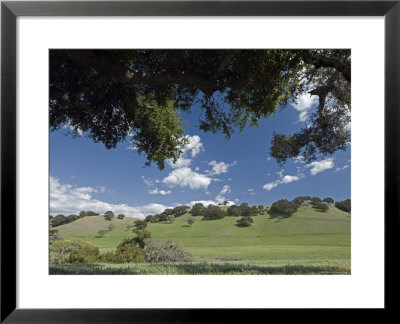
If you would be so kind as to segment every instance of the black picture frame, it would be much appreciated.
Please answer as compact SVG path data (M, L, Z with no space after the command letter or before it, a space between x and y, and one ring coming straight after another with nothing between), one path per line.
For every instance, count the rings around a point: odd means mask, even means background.
M400 176L399 168L400 144L399 139L400 117L400 0L390 1L282 1L261 0L257 1L88 1L5 1L1 3L1 296L1 322L8 323L169 323L237 322L242 315L251 316L248 321L252 322L266 310L256 309L131 309L16 309L17 294L16 289L16 194L17 190L16 175L16 48L16 19L20 16L384 16L385 22L385 188L385 311L397 309L396 298L392 298L399 283L398 275L392 265L393 254L397 259L399 253L391 254L399 246L400 210L399 182Z

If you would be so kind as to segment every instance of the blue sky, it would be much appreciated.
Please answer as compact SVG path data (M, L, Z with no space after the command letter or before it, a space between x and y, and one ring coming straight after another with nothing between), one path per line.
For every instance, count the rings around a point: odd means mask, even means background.
M68 126L58 131L50 133L50 213L54 215L61 213L66 215L84 210L90 210L102 213L108 210L134 217L143 217L149 214L160 213L164 208L180 205L191 205L195 202L218 203L227 200L230 204L247 202L251 205L268 205L280 199L291 199L300 195L328 197L338 200L350 198L350 150L336 152L334 155L307 165L300 159L292 159L283 166L279 166L274 159L269 157L269 149L273 132L291 134L306 125L308 117L317 104L316 100L308 95L303 95L295 105L290 104L274 117L261 120L259 127L246 128L243 132L236 131L228 141L222 134L204 133L197 128L200 115L200 107L193 106L190 114L182 114L183 119L187 121L184 133L189 137L190 143L177 164L168 163L162 172L154 165L145 168L145 157L139 155L131 148L128 141L119 144L117 148L108 150L100 143L94 143L84 135L71 136Z

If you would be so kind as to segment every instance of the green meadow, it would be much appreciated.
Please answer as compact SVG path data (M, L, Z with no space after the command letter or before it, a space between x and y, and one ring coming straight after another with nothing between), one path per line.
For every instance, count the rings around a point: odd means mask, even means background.
M175 264L131 264L117 265L105 264L81 266L77 265L67 265L51 266L50 273L143 274L239 274L278 274L350 273L350 225L351 221L350 214L331 206L326 214L315 210L305 202L291 217L272 217L268 214L253 216L254 223L249 227L239 227L235 225L238 217L227 216L217 220L201 220L203 216L196 216L194 224L190 227L187 221L190 213L176 218L173 223L164 222L148 224L147 228L151 233L151 238L159 240L171 240L178 243L193 255L195 262ZM91 216L57 227L60 236L64 239L78 239L98 247L101 253L111 251L126 237L133 237L132 229L128 230L126 226L133 223L134 219L129 218L106 221L103 216ZM111 224L116 227L102 237L97 233L101 229L105 229Z

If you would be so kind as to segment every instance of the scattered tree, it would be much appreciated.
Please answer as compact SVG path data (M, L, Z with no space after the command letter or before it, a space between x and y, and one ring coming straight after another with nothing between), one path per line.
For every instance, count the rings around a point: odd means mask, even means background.
M173 223L175 219L174 215L168 215L167 218L168 223L172 224Z
M298 205L285 199L282 199L278 201L273 203L268 211L271 217L277 217L281 216L288 217L292 215L293 213L297 211L298 207Z
M239 206L233 205L231 206L229 206L227 210L227 215L231 216L235 216L236 217L241 215L241 208Z
M213 205L210 204L207 208L202 219L205 220L214 220L223 218L226 214L227 213L220 208L220 207Z
M236 221L237 224L236 225L240 227L247 227L251 226L252 222L253 224L253 220L250 216L246 216L241 218Z
M338 201L335 203L335 207L343 211L347 212L351 212L351 199L347 199L343 201Z
M114 217L114 213L111 211L107 211L104 215L105 219L109 221L111 221Z
M75 214L72 214L68 216L67 217L66 223L69 223L74 221L80 218L79 217L79 216Z
M117 217L117 219L121 219L120 220L124 219L125 215L123 214L119 214Z
M191 210L191 214L194 216L204 216L204 215L206 211L206 207L201 203L198 203L194 204Z
M332 198L328 197L326 198L325 199L324 197L323 202L325 202L329 204L333 204L334 202L334 200Z
M61 214L59 214L55 216L52 221L52 227L56 227L61 225L67 222L67 218L63 215Z
M98 231L98 235L99 233L100 237L103 237L105 233L106 235L107 231L108 230L102 229Z
M87 211L86 214L88 216L97 216L100 214L92 211Z
M187 221L189 226L191 227L195 221L195 218L193 217L189 217Z
M79 213L79 217L82 218L86 217L87 216L88 216L86 211L80 211Z
M147 227L147 222L144 220L138 220L134 221L134 226L138 229L143 229Z
M326 204L318 202L314 202L316 203L313 203L313 207L317 210L323 212L327 212L329 210L329 206Z
M188 210L191 208L188 206L179 206L175 207L172 211L172 213L175 217L179 217L183 215L188 212Z

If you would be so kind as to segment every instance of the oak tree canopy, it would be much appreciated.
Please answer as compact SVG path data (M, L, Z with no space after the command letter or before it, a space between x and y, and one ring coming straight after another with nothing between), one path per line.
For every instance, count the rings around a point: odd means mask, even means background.
M120 142L129 138L132 146L146 157L148 166L153 162L162 170L166 159L178 160L188 139L184 137L184 122L179 113L183 111L189 112L195 103L199 103L202 110L199 125L201 130L214 133L222 132L228 139L234 131L257 125L260 119L272 116L290 102L295 102L299 95L307 93L318 97L318 109L309 119L306 127L292 135L274 134L269 153L280 163L300 155L308 162L346 148L350 140L350 113L351 61L350 50L50 50L50 129L55 130L68 124L76 131L84 131L94 142L102 142L106 148L114 148Z

